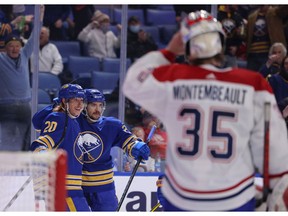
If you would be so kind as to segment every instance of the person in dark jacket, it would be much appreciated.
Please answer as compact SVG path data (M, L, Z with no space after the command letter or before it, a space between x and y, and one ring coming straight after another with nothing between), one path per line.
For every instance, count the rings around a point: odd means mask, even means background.
M157 45L150 34L141 29L141 23L138 17L134 16L131 16L128 20L127 42L127 57L131 59L132 62L136 59L151 51L159 49Z

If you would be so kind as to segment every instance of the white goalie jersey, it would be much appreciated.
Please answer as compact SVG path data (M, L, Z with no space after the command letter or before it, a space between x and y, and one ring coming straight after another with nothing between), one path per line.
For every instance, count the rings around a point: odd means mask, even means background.
M164 196L177 207L187 210L202 211L213 211L234 209L244 204L255 196L254 180L255 166L261 174L263 170L264 136L264 102L271 103L270 130L269 173L271 190L283 174L288 173L288 148L287 131L284 120L278 108L272 91L267 81L258 73L242 69L233 68L220 69L210 65L203 65L199 67L182 64L172 64L173 55L165 50L148 53L139 59L129 68L123 87L124 95L160 119L166 128L169 142L167 146L165 176L162 189Z

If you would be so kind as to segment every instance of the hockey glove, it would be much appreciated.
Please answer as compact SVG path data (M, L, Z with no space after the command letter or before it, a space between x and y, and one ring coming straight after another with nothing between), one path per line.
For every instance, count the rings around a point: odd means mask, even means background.
M134 146L132 147L131 154L135 159L139 159L140 157L144 159L144 160L148 160L150 153L150 149L146 143L140 141L136 141Z

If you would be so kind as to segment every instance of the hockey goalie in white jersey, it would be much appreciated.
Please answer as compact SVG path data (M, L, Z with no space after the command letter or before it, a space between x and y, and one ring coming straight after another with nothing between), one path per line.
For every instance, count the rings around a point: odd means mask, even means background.
M129 69L123 85L123 93L130 99L160 119L167 129L169 142L167 148L165 174L162 189L165 199L163 206L164 211L253 211L255 207L255 191L254 182L255 168L263 175L264 147L264 121L265 117L264 106L266 102L271 105L269 111L270 115L269 158L267 168L269 167L269 186L272 191L282 177L288 173L288 149L287 130L283 117L279 111L271 88L266 80L262 78L260 73L238 68L221 68L225 43L225 36L221 24L206 11L197 11L189 14L182 21L180 31L175 34L165 49L151 52L136 61ZM188 64L174 64L175 57L184 53Z

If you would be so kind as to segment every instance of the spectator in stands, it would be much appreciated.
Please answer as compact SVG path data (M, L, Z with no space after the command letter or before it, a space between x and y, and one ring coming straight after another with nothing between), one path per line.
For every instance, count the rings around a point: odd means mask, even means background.
M283 68L282 64L284 59L287 54L287 50L283 43L277 42L270 47L269 52L268 59L265 64L262 65L259 71L263 76L265 78L269 75L275 74L280 72Z
M88 52L89 56L94 57L96 57L100 59L107 57L112 58L117 58L115 50L116 49L120 47L120 41L110 29L109 31L110 21L110 17L106 14L103 13L99 10L97 10L93 15L91 22L79 33L78 38L81 42L84 42ZM119 28L120 30L120 25Z
M242 16L238 13L238 5L221 5L218 11L217 18L222 24L222 25L227 37L226 41L225 54L225 63L224 67L231 66L233 67L237 67L237 62L238 58L237 54L244 43L245 29L245 21Z
M287 130L288 128L288 97L285 98L278 103L278 106L282 114L284 119L285 119Z
M141 110L142 114L143 112L143 117L142 124L139 125L132 128L132 131L135 135L143 140L146 140L151 129L153 125L156 125L157 127L153 136L149 144L151 155L150 153L151 159L152 157L154 161L160 157L162 171L164 171L165 156L166 152L166 148L168 140L167 133L159 119L152 115L148 112L142 109Z
M280 42L287 46L284 31L283 20L287 17L288 13L288 6L286 5L270 6L272 5L261 5L260 7L249 15L247 22L247 68L255 71L259 71L260 67L264 64L267 58L270 46L276 42Z
M281 106L279 105L284 103L283 102L288 96L288 56L285 56L283 60L282 59L281 67L280 67L278 72L274 74L269 74L267 77L267 79L272 88L275 95L276 100L281 111Z
M157 45L150 34L141 29L141 23L138 17L134 16L131 16L128 20L127 42L127 57L131 59L132 62L136 59L151 51L159 49Z
M28 23L32 23L33 15L19 16L15 16L13 13L13 6L11 5L1 5L0 8L0 52L4 52L5 50L5 42L12 34L15 35L20 36L21 33L23 29L23 26Z
M31 92L29 80L29 72L28 63L33 50L34 36L34 30L26 43L22 48L22 42L19 37L13 36L6 40L5 47L5 52L0 52L0 75L1 73L0 85L2 89L0 92L0 110L1 136L0 149L3 150L27 150L30 144L31 107L30 105L31 99ZM41 6L40 19L41 25L43 20L44 10L44 6Z
M45 14L44 18L43 25L44 26L48 27L50 30L50 40L68 40L67 30L64 26L63 24L67 19L69 17L70 11L70 6L68 5L46 5Z
M17 4L13 5L12 11L15 17L20 16L26 15L25 14L25 9L26 9L24 4Z
M72 27L74 28L73 33L72 40L77 40L78 35L83 29L85 27L90 23L92 18L95 11L95 9L94 5L72 5L71 7L74 21L73 19L72 21L74 26Z
M50 31L47 27L43 26L41 29L40 36L39 45L40 43L39 58L39 71L45 72L49 72L57 76L62 73L63 67L62 57L61 56L59 52L57 46L52 43L49 42ZM31 58L31 62L35 59Z
M251 13L255 10L258 9L259 6L257 5L244 5L240 4L242 5L238 5L238 11L245 20L247 20L250 13Z
M12 33L14 27L11 22L13 18L12 15L12 6L5 6L1 5L0 8L0 24L1 22L0 31L0 50L1 52L5 51L5 42Z

